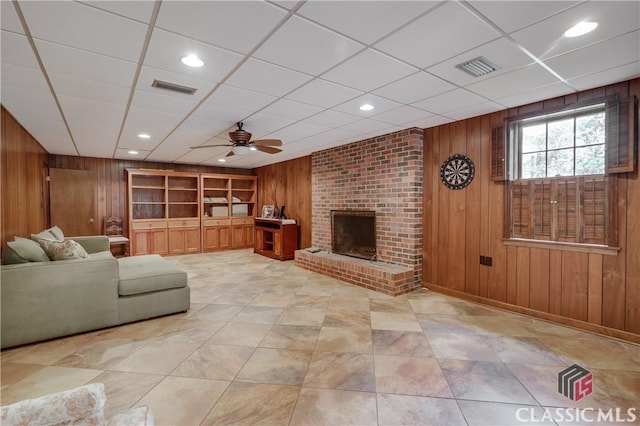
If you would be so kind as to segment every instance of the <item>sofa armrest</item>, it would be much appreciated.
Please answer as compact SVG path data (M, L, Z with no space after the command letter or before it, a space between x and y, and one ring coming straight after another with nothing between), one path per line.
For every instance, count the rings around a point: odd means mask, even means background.
M68 237L64 238L67 240L71 239L79 243L85 250L88 254L95 253L103 251L110 251L110 244L107 236L96 235L98 236L84 236Z

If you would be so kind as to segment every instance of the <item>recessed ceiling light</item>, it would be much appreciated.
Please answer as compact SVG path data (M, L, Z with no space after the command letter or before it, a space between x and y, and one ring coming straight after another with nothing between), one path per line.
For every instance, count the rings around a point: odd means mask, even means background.
M564 33L564 36L569 38L581 36L590 32L594 30L598 26L597 22L582 21L575 25Z
M138 133L138 138L143 139L150 139L151 136L148 134L144 133L140 133L139 135Z
M363 111L369 111L374 109L374 106L370 104L364 104L360 106L359 109Z
M135 155L139 154L139 152L135 150L130 150L127 152L131 155Z
M195 55L191 54L181 58L181 62L185 65L196 68L202 67L205 63Z
M226 159L222 158L218 159L218 163L219 162L223 163L226 162Z

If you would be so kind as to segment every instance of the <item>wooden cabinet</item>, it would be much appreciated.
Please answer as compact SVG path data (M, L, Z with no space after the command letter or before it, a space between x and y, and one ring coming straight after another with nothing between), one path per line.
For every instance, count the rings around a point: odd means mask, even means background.
M173 220L169 222L168 238L169 254L179 254L200 253L200 224L198 219L187 219L185 220Z
M131 245L130 249L133 255L152 254L167 254L167 236L166 221L140 221L135 223L131 233Z
M217 219L203 218L202 237L203 244L202 251L207 252L221 250L226 250L231 248L231 219Z
M284 223L280 220L257 218L255 220L255 237L254 252L262 255L281 260L288 260L294 258L294 254L297 249L297 224L293 223Z

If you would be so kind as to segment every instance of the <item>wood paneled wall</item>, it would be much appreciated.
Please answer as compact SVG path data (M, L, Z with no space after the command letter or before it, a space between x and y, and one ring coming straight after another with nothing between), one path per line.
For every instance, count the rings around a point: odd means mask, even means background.
M227 168L211 166L203 166L167 163L123 160L59 155L49 155L49 168L55 168L89 170L94 172L98 211L96 216L102 224L104 219L113 216L124 218L123 225L124 234L128 233L127 184L126 168L130 168L171 170L196 173L219 173L253 175L253 170L249 169Z
M26 236L33 232L38 232L46 227L48 214L44 181L44 165L47 161L48 154L42 147L14 118L4 107L0 107L1 121L1 183L0 187L1 231L1 242L12 241L14 236Z
M258 212L262 210L262 205L271 205L276 204L280 207L285 205L285 215L289 218L296 219L299 226L299 248L306 248L311 246L311 213L312 209L311 192L311 156L307 156L258 168L256 172L258 179L258 193L259 207Z
M612 255L510 245L503 243L505 184L491 181L490 161L492 128L501 125L505 117L617 93L624 97L631 95L640 96L640 78L630 81L574 94L432 128L425 130L424 181L424 213L423 282L428 288L582 328L640 342L640 185L638 171L610 176L619 187L618 211L619 253ZM439 180L440 164L453 153L461 153L470 157L476 165L475 179L466 189L454 191L447 189ZM479 265L480 255L493 257L493 266Z

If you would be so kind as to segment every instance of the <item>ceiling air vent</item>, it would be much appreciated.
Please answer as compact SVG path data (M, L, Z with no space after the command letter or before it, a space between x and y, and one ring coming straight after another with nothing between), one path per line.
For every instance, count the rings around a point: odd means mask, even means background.
M177 84L154 79L153 84L152 82L152 87L155 87L185 94L192 95L196 92L196 88L189 87Z
M469 61L456 65L456 67L466 72L474 77L478 77L483 76L499 69L499 67L493 64L483 57L478 57Z

